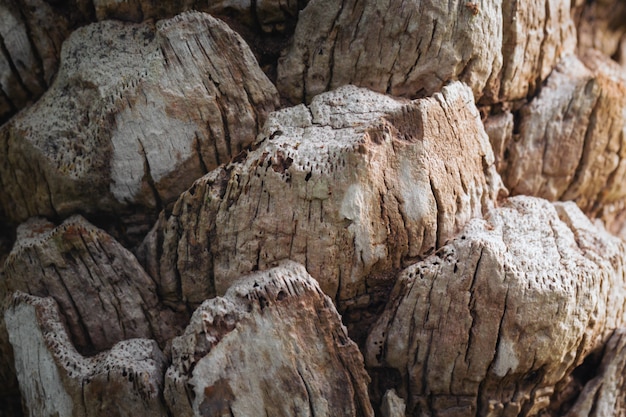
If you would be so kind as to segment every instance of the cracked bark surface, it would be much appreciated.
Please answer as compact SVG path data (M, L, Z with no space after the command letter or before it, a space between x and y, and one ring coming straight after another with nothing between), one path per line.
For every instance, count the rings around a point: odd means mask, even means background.
M145 226L154 219L150 215L171 202L197 178L233 156L253 141L266 116L278 104L276 90L259 68L254 57L242 39L223 23L205 14L187 13L153 25L148 23L139 25L108 21L87 26L75 31L64 45L61 69L53 85L38 102L12 119L0 129L0 202L8 219L18 223L32 216L66 217L75 212L119 215L139 212L145 217L131 220Z
M624 414L624 242L612 235L625 229L622 143L624 136L624 7L619 0L570 1L469 0L433 1L238 0L157 2L142 0L0 0L0 124L0 151L0 381L0 417L19 417L19 390L28 415L285 416L487 416L594 417ZM529 194L577 205L521 196L506 199L501 174L513 194ZM196 11L169 18L193 7L223 20ZM308 104L272 111L291 102Z
M571 53L575 47L575 33L569 6L564 2L545 0L522 5L518 0L476 2L459 0L444 3L427 0L350 1L312 0L300 14L293 40L279 62L277 86L283 95L295 103L311 100L317 94L347 84L353 84L397 96L412 98L430 95L451 80L461 80L471 87L477 99L484 95L485 102L509 101L526 97L549 73L562 54Z
M574 200L589 216L601 218L612 232L619 233L625 221L623 212L626 196L626 164L623 129L625 124L626 94L626 77L618 65L597 52L589 52L580 59L574 56L567 57L555 68L537 97L519 110L517 123L513 123L513 115L505 113L490 117L486 123L486 130L489 134L496 158L499 172L511 193L537 196L551 200Z
M399 374L396 390L407 402L407 416L436 415L527 416L536 414L548 406L555 389L591 351L601 347L612 331L623 325L625 304L624 245L621 240L594 226L573 203L553 203L530 197L521 196L508 199L479 219L472 220L461 234L430 257L409 267L400 274L384 313L372 329L367 342L365 357L368 368L392 368Z
M358 347L350 339L333 304L301 265L287 262L276 268L244 277L222 297L207 300L194 314L185 332L171 343L171 363L154 340L134 339L119 342L107 351L91 357L84 357L74 348L55 302L51 297L41 298L19 292L14 293L5 316L10 340L16 353L15 362L24 400L31 415L96 416L116 415L195 416L231 415L235 417L257 415L260 411L273 416L374 416L367 392L368 377Z
M125 416L147 415L164 417L168 415L162 403L161 396L164 370L167 365L166 358L154 340L135 339L119 342L110 350L91 357L85 357L76 351L63 324L63 320L53 299L49 297L41 298L19 292L12 296L11 304L5 315L10 340L15 352L15 362L22 395L27 409L32 416Z
M165 398L174 415L183 417L227 415L237 417L256 415L281 416L374 416L367 391L368 377L363 366L363 358L355 343L350 340L331 299L322 292L318 284L301 265L288 261L278 267L246 276L232 286L224 296L207 300L195 312L185 333L172 342L172 365L165 375Z
M493 163L493 157L469 88L456 82L430 98L409 102L349 86L317 97L308 108L303 105L272 113L254 149L199 180L178 199L170 216L161 217L142 245L140 259L159 286L160 293L169 302L196 306L206 299L225 292L239 275L258 269L266 269L282 259L291 259L305 265L327 295L336 300L340 311L353 310L347 322L364 322L359 312L381 301L393 280L393 273L443 244L460 230L470 218L478 216L493 204L502 187Z
M82 217L73 216L57 227L47 221L32 219L18 227L18 239L4 266L6 292L0 295L4 298L5 294L19 291L41 297L50 296L56 301L73 343L77 350L84 354L91 354L111 348L117 342L133 338L154 338L162 347L183 328L189 316L184 312L176 312L167 308L160 303L154 282L143 270L134 256L108 235L85 221Z
M34 102L48 87L57 71L62 42L70 34L70 25L67 18L56 13L45 0L1 0L0 5L0 126L21 109Z
M624 328L619 328L613 334L606 344L601 362L596 376L585 385L574 405L564 417L596 417L612 415L619 416L626 414L626 403L622 394L625 388L623 375L626 364L626 332Z
M267 64L273 67L281 45L293 30L299 12L306 4L308 0L241 0L201 1L191 0L167 2L158 2L143 0L118 1L114 0L1 0L0 5L0 126L20 110L32 104L50 87L59 67L62 43L70 36L72 31L85 24L112 19L134 23L171 18L183 12L193 10L204 12L226 19L232 28L245 37L259 57L269 60Z
M545 0L528 3L521 0L507 0L502 3L502 72L491 79L483 100L485 103L520 100L535 95L537 90L562 58L574 52L576 45L576 30L570 16L571 12L569 2Z

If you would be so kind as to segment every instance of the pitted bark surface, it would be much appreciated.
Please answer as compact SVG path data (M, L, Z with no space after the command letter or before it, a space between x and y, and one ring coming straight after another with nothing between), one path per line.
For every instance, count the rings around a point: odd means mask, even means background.
M64 217L75 212L118 214L142 208L142 213L156 212L173 200L197 178L229 159L254 140L267 115L277 104L276 90L259 68L254 57L243 40L223 23L203 13L186 13L169 20L139 25L108 21L90 25L75 31L64 45L61 69L51 89L34 105L16 116L0 130L0 202L7 217L16 223L32 216Z
M446 81L457 79L464 81L478 94L483 89L491 73L500 71L501 63L500 49L502 38L501 6L499 1L484 1L479 4L462 0L443 3L435 1L350 1L314 0L301 12L292 43L279 63L277 84L281 93L294 102L310 101L315 95L346 84L354 84L380 92L411 98L428 95L440 90Z
M154 340L134 339L118 343L109 351L88 358L80 355L75 349L64 326L56 304L52 298L41 298L18 292L12 298L11 304L5 315L10 341L14 348L17 373L24 402L31 415L36 416L56 415L61 416L132 416L147 415L163 417L168 415L161 399L163 374L167 365L166 358Z
M34 219L20 226L17 241L5 264L5 280L6 292L2 291L1 295L18 291L38 296L51 296L58 303L73 343L80 352L90 354L111 348L117 342L131 338L155 338L162 347L183 328L187 315L183 312L177 314L162 305L157 296L155 284L143 270L134 256L108 235L76 215L57 227L48 222Z
M180 417L229 415L235 417L262 415L281 417L298 416L374 416L367 392L368 377L363 366L363 359L355 343L351 341L332 302L321 290L317 283L302 266L293 262L285 262L278 267L244 277L230 288L224 296L205 301L195 312L184 334L172 342L172 365L165 376L165 398L173 414Z
M452 238L471 219L493 204L502 187L493 163L493 156L469 88L456 82L431 98L408 102L353 87L346 87L317 97L308 108L303 105L272 113L253 150L236 158L234 162L203 177L181 196L169 217L163 216L144 241L140 258L159 285L161 294L170 301L197 305L216 294L223 294L239 275L273 266L276 261L290 259L304 264L326 294L338 301L340 312L347 307L368 307L385 285L390 286L393 273Z
M624 224L623 210L626 198L626 151L624 135L626 100L626 77L618 65L597 53L588 53L580 60L573 56L564 59L550 76L538 96L519 111L517 125L506 122L506 113L488 119L486 124L496 156L499 160L498 169L511 193L536 196L552 200L574 200L589 216L603 219L611 231L618 233Z
M569 3L547 0L527 3L516 0L498 1L474 1L458 0L446 2L427 0L350 1L312 0L300 14L293 40L285 55L279 62L277 85L282 94L294 102L310 102L315 95L346 84L353 84L377 91L410 98L421 97L439 91L448 80L461 80L471 87L477 100L484 95L486 103L524 99L545 79L561 56L574 51L576 38Z
M625 304L624 243L593 225L573 203L551 203L530 197L513 197L486 214L485 218L472 220L461 234L429 258L408 268L401 273L385 311L370 333L365 354L367 367L395 369L400 375L396 391L407 400L407 416L436 415L528 416L536 414L548 405L555 386L572 372L592 350L601 347L612 331L624 323Z

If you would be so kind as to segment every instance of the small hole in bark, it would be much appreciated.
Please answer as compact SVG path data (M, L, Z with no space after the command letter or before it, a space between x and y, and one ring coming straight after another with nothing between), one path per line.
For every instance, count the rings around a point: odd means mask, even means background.
M284 300L287 296L286 292L281 290L278 294L277 296L277 300L280 301Z

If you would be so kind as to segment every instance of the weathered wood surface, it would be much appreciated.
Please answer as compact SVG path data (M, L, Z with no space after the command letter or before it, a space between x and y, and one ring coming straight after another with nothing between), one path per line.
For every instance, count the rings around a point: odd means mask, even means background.
M281 417L296 416L359 416L366 417L374 415L367 391L368 377L363 365L363 358L355 343L350 340L331 299L322 292L317 282L308 274L303 266L292 262L285 262L278 267L245 277L230 288L224 296L205 301L195 312L188 327L183 334L172 342L172 364L165 377L165 398L174 415L183 417L227 415L237 417L264 415Z
M225 292L239 275L272 266L277 260L290 259L304 264L326 294L335 299L342 313L347 307L365 310L384 296L384 289L393 283L393 272L409 264L454 236L473 217L478 217L493 204L502 188L491 151L469 88L456 82L431 98L408 102L350 86L318 96L308 108L302 105L272 114L253 150L199 180L178 200L170 216L162 216L143 244L140 258L168 301L196 306L206 299ZM361 318L356 314L349 322L358 322Z
M6 292L10 294L19 291L41 297L52 297L58 305L72 341L77 350L87 355L111 348L117 342L133 338L154 338L162 347L183 328L188 317L184 311L174 312L160 302L154 281L147 275L133 255L103 231L94 227L81 217L73 216L57 227L46 221L34 219L21 225L18 229L18 239L4 266Z
M579 54L583 54L590 50L596 50L607 56L615 58L622 66L626 66L626 4L621 1L606 0L592 1L576 0L576 6L573 10L577 31L577 50Z
M407 416L431 415L533 416L548 406L558 384L580 365L588 354L603 345L612 331L624 324L626 301L624 258L626 248L621 240L594 226L573 203L554 203L530 197L512 197L488 212L484 219L472 220L461 234L430 257L404 270L399 276L385 311L370 333L365 355L368 368L389 368L398 374L396 390L407 402ZM617 395L616 387L607 389L607 395Z
M547 76L562 55L573 52L576 44L575 32L568 3L545 0L535 2L505 1L476 1L456 0L443 3L435 0L387 1L362 1L336 2L332 0L312 0L300 14L292 42L279 62L277 85L282 94L293 102L309 102L317 94L347 84L354 84L380 92L411 98L429 95L440 90L449 80L461 80L471 87L477 99L483 97L486 102L510 101L523 98L532 93Z
M75 212L109 214L154 213L171 202L197 178L229 159L254 140L267 115L278 104L276 90L259 68L254 57L243 40L223 23L205 14L187 13L159 23L138 25L109 21L90 25L75 31L64 45L61 68L53 85L37 103L21 113L0 129L0 202L7 217L14 222L24 221L31 216L65 217ZM153 219L149 217L135 221L145 223Z
M151 415L158 416L222 416L246 417L265 413L274 416L311 416L366 417L374 415L367 391L368 378L358 347L350 339L333 304L301 265L290 262L273 269L243 278L223 296L206 301L194 314L185 332L171 343L171 352L165 355L154 340L134 339L118 342L110 350L86 358L75 350L56 304L51 297L41 298L18 292L14 294L5 316L10 341L15 351L15 363L24 401L31 415L96 416L118 415L123 416Z
M23 400L30 416L74 416L78 417L93 416L136 416L141 415L168 416L161 399L164 369L167 365L167 359L154 340L135 339L119 342L112 349L90 357L85 357L77 352L68 334L53 298L41 298L19 292L14 294L5 316L10 341L15 351L15 364Z
M1 0L0 5L0 67L0 126L20 110L38 99L46 90L51 83L59 65L59 57L62 43L70 34L71 25L66 16L59 15L48 2L42 0Z
M498 169L511 193L537 196L551 200L574 200L589 216L601 218L612 232L620 233L626 219L623 214L626 198L626 152L624 131L626 120L626 74L616 63L596 52L591 51L580 58L573 56L564 59L550 75L541 91L533 100L518 111L515 124L511 113L503 113L487 118L486 125L497 161Z
M626 334L623 327L615 331L604 347L601 363L595 373L595 377L586 383L572 407L564 417L589 417L612 416L623 416L626 412L626 402L624 394L624 372L626 368Z
M0 126L20 110L34 103L50 87L59 68L62 44L75 29L95 21L112 20L139 23L152 20L169 19L183 12L193 10L208 13L228 20L231 26L245 36L259 57L269 53L272 57L279 53L280 45L285 42L285 37L293 31L299 12L306 4L308 0L225 0L201 1L193 0L156 2L149 0L65 0L57 1L35 0L0 0L0 103ZM275 63L269 62L269 67L275 67Z
M624 243L602 229L625 236L624 184L625 8L620 0L577 1L411 1L247 0L159 2L140 0L0 0L0 124L0 190L0 417L18 415L18 381L27 415L198 415L435 416L487 416L596 417L623 415ZM503 183L515 194L576 202L559 203L523 196L506 199ZM162 215L138 251L136 247L163 207ZM196 11L173 16L191 7L210 12L228 24ZM118 241L134 249L142 265ZM269 113L290 102L301 105ZM366 369L357 345L366 353Z

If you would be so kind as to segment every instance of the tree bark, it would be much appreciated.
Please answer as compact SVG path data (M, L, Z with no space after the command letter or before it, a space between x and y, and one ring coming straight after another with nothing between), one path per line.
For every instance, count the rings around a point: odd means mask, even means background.
M619 0L522 2L517 0L389 1L272 0L155 2L146 0L0 0L0 416L386 416L592 417L625 415L624 356L626 309L625 230L626 34L625 8Z

